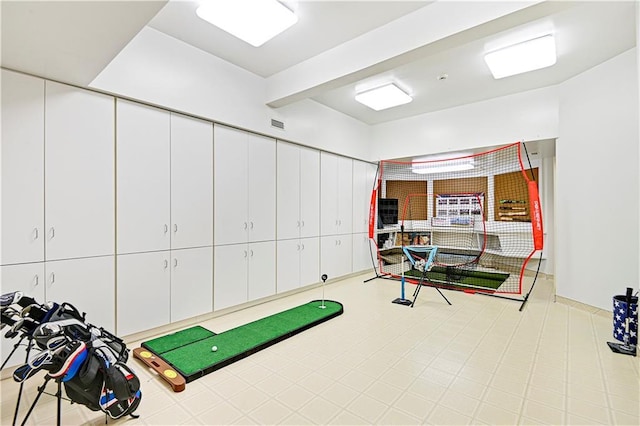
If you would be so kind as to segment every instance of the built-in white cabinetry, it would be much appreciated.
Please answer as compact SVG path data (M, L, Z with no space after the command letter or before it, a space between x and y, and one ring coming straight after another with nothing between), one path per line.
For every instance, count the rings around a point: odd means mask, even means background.
M273 139L219 125L214 125L214 160L215 164L214 199L215 210L214 215L214 244L218 245L275 240L276 212L276 143Z
M336 278L352 273L352 257L353 253L352 248L352 234L348 235L339 235L325 236L321 237L321 253L320 270L322 274L327 274L330 279Z
M281 293L319 282L321 273L319 268L320 254L320 239L316 237L299 239L283 240L277 241L277 293Z
M319 235L320 205L320 155L319 151L279 141L277 145L277 240L311 237Z
M2 69L1 111L2 109L1 144L1 221L2 231L1 239L2 247L0 264L7 264L44 261L44 87L44 80L8 71Z
M192 247L211 246L213 242L213 166L212 123L126 101L118 100L117 176L118 198L117 210L118 222L118 254Z
M352 268L353 272L358 272L375 268L373 263L377 261L377 249L374 240L369 238L368 233L355 233L353 236L353 249Z
M2 264L10 264L114 254L114 98L100 94L3 70L2 119Z
M121 255L117 255L117 283L118 287L117 298L117 334L123 336L165 325L170 323L171 311L170 299L171 293L171 259L169 251L160 251Z
M214 311L255 300L275 294L276 284L276 245L275 241L244 244L234 244L214 247Z
M117 333L123 336L212 312L213 247L208 247L118 255L117 281L119 290L117 296Z
M349 234L352 232L352 196L353 192L352 179L352 160L348 158L329 153L321 152L321 235L326 235Z
M117 104L117 253L122 254L158 250L168 250L170 246L171 207L170 132L170 112L127 101L118 99Z
M114 182L114 97L48 81L45 84L45 203L46 259L50 260L114 254L115 245Z
M86 313L87 322L111 331L115 331L115 278L114 255L86 258L1 266L2 292L19 291L35 299L37 303L51 301L61 304L66 302L72 304L82 313ZM1 339L3 362L10 352L16 340ZM16 365L24 362L25 352L21 350L13 355L8 365Z
M3 294L13 291L21 291L26 295L32 297L40 303L45 300L44 262L34 262L34 263L0 266L0 281L2 284L1 289ZM19 337L10 340L3 337L0 340L1 355L0 364L4 363L11 353L15 344L19 341ZM6 368L25 363L26 347L24 340L21 346L15 351L9 360ZM2 333L5 334L7 329L6 327Z
M171 249L208 246L213 246L213 123L177 114L171 113L171 216L172 226Z

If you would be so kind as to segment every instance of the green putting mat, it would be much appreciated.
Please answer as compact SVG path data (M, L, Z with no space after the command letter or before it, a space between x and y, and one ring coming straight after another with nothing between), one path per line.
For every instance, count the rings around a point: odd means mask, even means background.
M434 266L426 275L426 279L436 284L448 286L459 287L464 289L469 288L478 288L482 290L495 291L509 276L509 274L459 269L454 269L452 274L447 277L446 267ZM414 278L418 278L422 277L422 272L414 269L405 272L405 276ZM450 279L452 275L460 279Z
M326 300L311 302L261 319L218 334L200 326L196 326L141 343L142 347L154 353L169 364L184 377L187 383L223 367L314 326L342 314L343 306L338 302ZM216 351L211 351L214 346L218 347Z

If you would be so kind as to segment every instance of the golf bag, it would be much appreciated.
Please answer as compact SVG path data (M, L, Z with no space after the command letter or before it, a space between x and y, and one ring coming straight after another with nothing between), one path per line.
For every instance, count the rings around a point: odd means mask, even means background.
M72 402L81 404L93 411L102 411L115 420L126 415L137 417L133 414L139 405L142 396L138 377L126 364L129 352L123 341L111 333L86 322L85 315L80 313L73 305L66 303L59 304L52 302L37 304L34 299L17 292L0 296L1 321L3 328L6 324L11 327L5 337L13 338L20 333L34 343L40 351L26 363L16 368L13 375L14 381L21 382L29 378L42 369L48 372L50 377L63 383L68 397Z

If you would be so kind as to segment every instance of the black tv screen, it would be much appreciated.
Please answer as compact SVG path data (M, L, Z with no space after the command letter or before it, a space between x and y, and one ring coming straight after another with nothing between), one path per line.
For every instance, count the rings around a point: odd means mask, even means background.
M386 198L379 198L378 201L378 213L381 220L383 224L388 225L394 225L398 223L398 199Z

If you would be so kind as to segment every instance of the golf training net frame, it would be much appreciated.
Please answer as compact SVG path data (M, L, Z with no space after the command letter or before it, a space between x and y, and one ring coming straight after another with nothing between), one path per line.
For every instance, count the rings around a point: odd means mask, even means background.
M519 142L476 154L454 154L409 161L386 160L380 161L371 199L368 236L376 243L377 250L372 257L377 277L397 279L404 277L406 282L417 284L423 278L423 284L447 289L491 295L523 302L520 309L524 307L538 275L537 269L528 293L523 295L523 278L528 262L539 252L538 269L542 260L543 230L541 206L538 191L538 168L532 166L524 143ZM416 259L407 258L414 251L406 248L438 247L430 269L427 273L415 267Z

